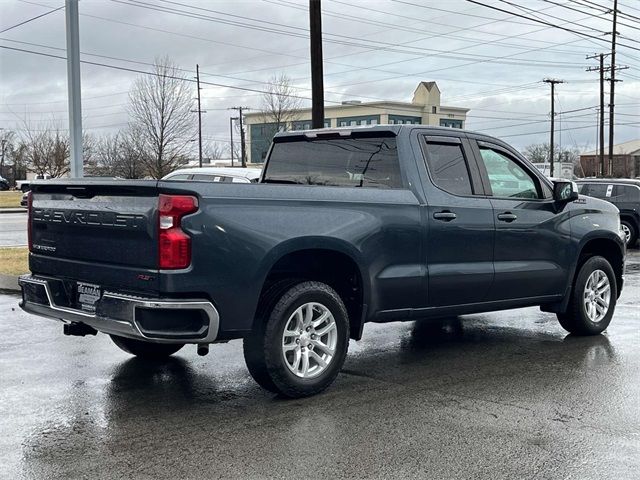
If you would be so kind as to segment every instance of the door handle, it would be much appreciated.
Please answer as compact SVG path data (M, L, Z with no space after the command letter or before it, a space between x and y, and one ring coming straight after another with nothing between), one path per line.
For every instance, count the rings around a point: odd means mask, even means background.
M433 218L439 220L447 222L453 220L457 218L457 216L455 213L448 211L443 211L441 212L437 212L433 214Z
M511 213L512 212L507 212L500 214L496 217L501 221L503 221L509 223L514 221L518 218L517 217L516 215Z

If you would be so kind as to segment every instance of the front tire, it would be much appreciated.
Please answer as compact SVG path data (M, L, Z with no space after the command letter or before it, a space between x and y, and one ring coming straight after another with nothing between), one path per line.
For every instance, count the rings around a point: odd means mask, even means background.
M569 332L576 335L597 335L604 331L609 325L615 310L617 298L617 286L614 272L610 264L604 257L595 256L586 260L580 268L572 289L570 302L566 313L556 314L562 327Z
M110 335L113 342L122 350L137 357L147 359L160 359L165 358L179 351L185 344L165 344L142 341L114 335Z
M621 226L623 231L625 235L625 239L627 248L634 247L638 239L638 232L635 226L629 221L622 219L621 222Z
M307 281L288 288L273 305L265 323L257 327L244 341L245 358L250 373L259 384L269 390L291 398L298 398L316 394L327 388L336 378L345 360L349 341L349 321L346 309L339 295L331 287L321 282Z

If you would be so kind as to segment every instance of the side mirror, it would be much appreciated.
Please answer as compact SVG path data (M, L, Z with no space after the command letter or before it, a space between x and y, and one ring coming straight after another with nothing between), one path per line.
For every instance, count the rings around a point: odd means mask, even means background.
M578 199L578 188L576 182L566 181L554 181L554 187L553 192L554 200L558 202L570 202L574 201Z

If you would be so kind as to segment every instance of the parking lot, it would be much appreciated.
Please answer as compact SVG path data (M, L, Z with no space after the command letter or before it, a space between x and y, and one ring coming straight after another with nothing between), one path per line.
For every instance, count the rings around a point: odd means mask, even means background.
M194 348L186 348L165 362L149 363L128 357L104 336L79 338L63 336L61 324L27 315L18 308L16 295L0 295L0 361L2 368L0 383L0 476L4 478L319 478L528 478L617 479L636 478L640 463L640 255L637 249L629 254L625 287L612 324L604 335L583 338L567 336L553 316L532 308L429 322L367 325L363 341L352 343L343 373L325 394L302 400L285 400L261 390L251 379L243 363L240 341L215 346L207 357L198 357Z

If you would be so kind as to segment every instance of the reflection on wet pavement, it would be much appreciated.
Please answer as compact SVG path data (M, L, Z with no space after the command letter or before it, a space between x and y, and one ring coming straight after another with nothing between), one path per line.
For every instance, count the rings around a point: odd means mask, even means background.
M17 296L0 296L1 373L0 412L2 435L0 439L0 478L250 478L307 476L311 477L444 478L633 478L640 467L640 271L630 268L614 321L604 336L572 337L559 328L554 316L534 308L428 321L366 326L363 341L351 342L349 357L334 386L322 395L304 400L286 400L263 391L251 380L244 365L239 341L214 346L209 356L201 359L191 347L162 362L148 362L126 356L103 335L90 338L64 338L59 324L27 315L15 308Z

